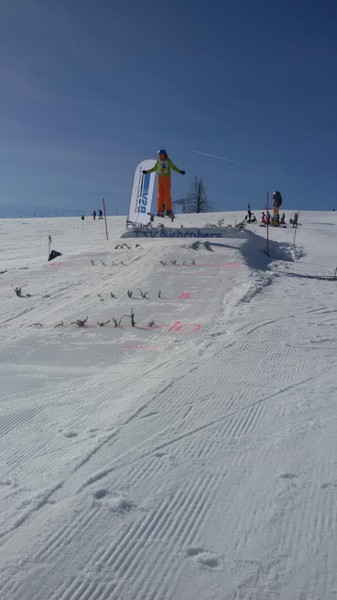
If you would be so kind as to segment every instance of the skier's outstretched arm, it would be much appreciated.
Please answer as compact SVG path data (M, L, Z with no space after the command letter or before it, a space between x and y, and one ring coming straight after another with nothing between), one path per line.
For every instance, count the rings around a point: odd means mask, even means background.
M156 171L157 169L158 171L158 161L156 161L155 165L151 169L145 170L143 170L143 174L152 173Z
M177 172L183 175L185 174L185 170L181 170L177 167L176 166L172 161L173 160L169 159L169 164L171 168L172 169Z

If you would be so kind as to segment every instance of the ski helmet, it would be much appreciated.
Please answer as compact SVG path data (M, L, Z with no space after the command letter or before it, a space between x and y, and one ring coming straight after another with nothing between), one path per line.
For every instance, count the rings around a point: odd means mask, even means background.
M158 155L162 155L160 154L167 156L167 154L166 150L162 149L161 149L158 151Z

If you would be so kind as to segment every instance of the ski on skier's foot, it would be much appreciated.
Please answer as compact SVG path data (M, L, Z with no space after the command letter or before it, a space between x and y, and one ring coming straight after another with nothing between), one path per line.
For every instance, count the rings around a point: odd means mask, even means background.
M176 218L173 212L170 212L166 213L147 213L150 217L151 222L153 222L155 217L164 218L168 218L173 222L174 219Z

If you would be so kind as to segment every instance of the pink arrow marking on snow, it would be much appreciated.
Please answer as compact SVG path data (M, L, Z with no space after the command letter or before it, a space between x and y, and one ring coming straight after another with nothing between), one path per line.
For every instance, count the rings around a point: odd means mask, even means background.
M199 324L183 324L182 322L178 321L174 323L168 328L168 332L191 333L200 331L202 326Z

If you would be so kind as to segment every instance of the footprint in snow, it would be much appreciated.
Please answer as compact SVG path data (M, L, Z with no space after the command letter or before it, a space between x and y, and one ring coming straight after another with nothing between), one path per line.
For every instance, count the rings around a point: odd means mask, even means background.
M103 498L109 493L108 490L104 489L98 489L100 490L96 490L93 494L96 499L101 499Z
M325 489L329 487L333 487L335 488L337 487L337 483L324 483L320 485L321 489Z
M299 477L295 474L291 473L284 473L279 476L279 477L283 479L293 479Z
M109 490L105 488L101 488L94 491L93 494L94 498L99 501L103 501L102 503L110 512L122 514L129 512L134 509L135 509L136 505L132 502L123 497L118 496L116 497L111 496Z
M194 559L197 563L203 567L208 569L217 570L221 569L221 562L219 558L215 553L205 550L199 546L194 546L196 547L190 546L186 552L186 556Z
M197 556L198 555L204 553L204 549L202 547L196 546L198 547L189 547L186 552L186 555L189 557Z
M64 433L64 436L68 438L77 437L78 434L74 431L69 431Z

